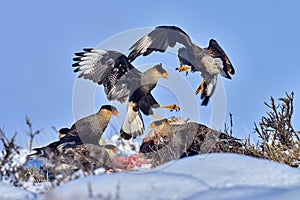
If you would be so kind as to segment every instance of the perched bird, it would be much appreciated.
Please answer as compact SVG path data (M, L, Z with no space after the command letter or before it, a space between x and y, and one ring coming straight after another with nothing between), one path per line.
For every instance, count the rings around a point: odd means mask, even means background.
M122 103L128 100L128 110L123 124L120 131L122 138L127 139L134 138L141 135L144 131L144 125L141 112L147 115L151 115L158 117L151 109L160 107L167 108L171 111L180 109L178 105L165 106L159 105L159 104L152 95L151 92L156 86L159 78L168 78L167 70L163 69L162 64L158 64L142 73L131 64L126 56L120 52L89 48L84 50L83 52L75 53L76 57L72 59L76 61L72 66L77 68L73 72L81 72L78 77L91 80L96 83L104 86L104 90L108 100L116 100Z
M86 144L78 144L77 145L75 141L69 142L62 140L61 140L50 143L48 146L32 149L36 151L36 152L27 156L27 160L33 159L37 158L46 162L50 162L56 166L56 170L73 169L93 170L100 167L108 168L108 169L112 167L112 162L115 158L117 154L117 147L111 144L102 145Z
M150 128L151 128L148 134L143 140L142 144L141 144L139 152L142 153L146 153L158 150L159 149L160 149L166 145L170 142L173 136L172 129L171 124L170 126L169 120L165 118L165 119L155 121L150 124Z
M171 127L169 123L168 119L164 118L165 119L155 121L150 124L151 129L148 135L148 137L152 137L157 134L161 137L166 137L170 139L171 137L172 139L172 134Z
M119 114L118 110L114 106L110 105L103 105L97 113L91 115L78 120L73 124L71 128L63 128L59 130L59 141L55 141L44 147L32 149L36 152L28 156L30 158L37 157L44 158L51 161L56 159L60 156L64 155L66 149L81 149L85 146L80 146L83 145L92 144L96 146L100 146L109 149L114 149L110 146L107 146L101 142L101 138L112 116L114 115L118 116Z
M196 91L196 94L201 93L202 105L206 106L215 89L217 81L217 75L219 74L231 80L231 75L235 75L235 71L227 55L217 42L215 39L210 39L208 48L202 48L193 43L188 35L181 29L175 26L158 26L148 34L144 36L129 48L131 51L127 59L132 62L140 55L146 56L150 54L154 51L165 52L168 47L174 47L178 42L184 46L178 50L178 56L180 63L180 67L176 68L176 70L185 71L187 76L189 68L193 72L200 71L203 78L202 82Z
M179 124L174 124L170 123L170 120L161 120L151 123L149 126L156 130L148 135L150 137L145 138L141 144L139 152L145 154L146 158L150 158L158 164L161 164L172 160L203 153L218 152L244 152L242 141L239 139L231 136L226 133L209 128L205 125L194 122L191 122Z
M101 137L105 130L111 118L111 116L118 116L119 114L118 110L113 106L111 105L103 105L99 110L97 113L91 115L78 120L74 123L70 129L68 128L63 128L59 130L59 135L60 141L65 142L73 142L73 140L76 144L85 143L99 145L99 144Z

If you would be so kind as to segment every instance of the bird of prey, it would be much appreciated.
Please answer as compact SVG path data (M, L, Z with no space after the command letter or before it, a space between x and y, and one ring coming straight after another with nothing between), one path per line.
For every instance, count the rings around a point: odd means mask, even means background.
M114 106L110 105L103 105L98 112L89 116L82 118L77 121L69 128L63 128L59 130L59 140L51 143L45 147L38 148L32 149L37 152L31 155L37 156L41 155L43 157L49 158L53 155L58 155L61 148L59 147L65 147L69 145L93 144L103 146L103 144L100 144L102 134L103 134L110 120L111 116L115 115L118 116L119 114L118 110Z
M181 109L175 104L168 106L159 105L159 104L152 95L151 92L156 86L159 78L167 78L168 76L167 71L162 66L162 64L158 64L142 73L131 64L125 55L117 51L106 50L91 48L84 48L83 52L75 53L76 57L72 59L76 61L72 66L77 68L73 72L81 72L77 77L91 80L96 83L104 86L104 91L108 100L116 100L122 103L128 100L128 110L123 124L120 131L122 138L126 139L135 138L144 132L144 124L142 119L141 112L147 115L151 115L158 117L151 109L160 107L163 108L167 108L171 111Z
M108 169L112 167L112 161L117 155L118 150L117 147L111 144L100 145L88 144L76 144L76 141L71 142L67 142L63 140L59 140L51 143L46 146L34 149L36 152L27 156L27 160L29 160L37 158L46 162L52 163L55 167L56 170L74 169L93 170L97 168L103 167Z
M217 42L215 39L210 39L208 48L202 48L192 42L189 36L181 28L174 26L158 26L152 31L138 40L137 42L130 47L131 51L128 58L131 62L141 55L146 56L150 54L154 51L165 52L168 47L174 47L178 42L184 46L178 50L178 56L180 63L180 67L176 68L176 70L185 71L187 76L189 68L193 72L200 71L203 78L202 82L196 91L197 94L201 93L202 105L206 106L215 89L218 74L219 74L226 78L231 79L231 75L235 74L234 68L227 55Z
M70 128L63 128L59 130L59 140L51 143L46 146L38 148L32 149L36 152L28 156L29 160L31 158L37 157L51 162L59 159L70 160L72 156L69 154L75 155L75 152L78 157L84 158L84 152L89 151L91 152L88 155L92 156L94 152L103 152L100 154L98 154L100 160L103 153L103 158L108 155L111 156L113 151L115 153L117 148L113 145L109 144L102 144L100 139L106 128L112 116L114 115L118 116L119 114L118 110L114 106L110 105L103 105L97 113L91 115L78 120ZM70 164L70 162L68 161L65 162Z
M101 137L105 130L111 118L111 116L118 116L119 114L118 110L113 106L111 105L103 105L99 110L97 113L91 115L78 120L72 125L70 129L68 128L63 128L59 130L59 137L61 142L73 142L73 141L77 144L81 143L85 143L99 145L99 144Z
M168 119L164 119L158 120L151 123L150 124L150 128L151 128L147 136L143 139L139 152L142 153L147 153L151 152L156 151L164 147L172 141L173 135L171 124L170 124Z
M165 119L155 121L150 124L151 129L148 135L149 138L153 137L157 134L161 137L166 138L164 137L171 139L172 137L172 132L170 124L168 119L164 118Z

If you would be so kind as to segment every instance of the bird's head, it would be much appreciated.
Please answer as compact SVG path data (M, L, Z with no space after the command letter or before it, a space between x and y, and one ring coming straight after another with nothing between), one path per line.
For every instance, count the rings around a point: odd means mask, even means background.
M111 144L107 144L103 145L104 147L105 148L108 150L110 150L114 153L118 153L119 150L118 149L115 145Z
M68 128L61 128L59 131L59 139L63 138L64 137L69 133L70 129Z
M168 119L164 118L165 119L155 121L150 124L151 129L152 128L156 128L164 125L169 124L168 121Z
M100 109L100 111L104 111L111 115L119 116L119 112L116 107L115 107L111 105L103 105Z
M163 68L161 63L153 67L155 69L157 73L160 78L168 78L168 74L166 70Z
M150 125L151 129L152 128L149 133L149 134L151 133L150 139L152 137L156 137L158 136L164 138L169 138L169 140L172 136L172 129L170 124L169 123L168 119L164 118L164 119L152 122Z
M104 147L108 154L110 159L112 159L116 157L119 153L119 150L115 145L111 144L104 144L100 146Z

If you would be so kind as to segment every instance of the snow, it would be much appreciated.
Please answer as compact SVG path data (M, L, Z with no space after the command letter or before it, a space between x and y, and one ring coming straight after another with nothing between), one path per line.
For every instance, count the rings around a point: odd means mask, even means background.
M37 197L37 195L33 193L27 191L21 188L15 187L6 183L0 182L0 199L3 200L29 200L36 199Z
M124 173L106 174L79 179L56 188L46 194L45 198L50 199L61 198L59 199L88 198L88 183L91 183L93 194L106 197L118 194L121 199L200 199L239 199L257 199L294 198L300 195L300 170L270 161L234 154L208 154L204 156L195 156L168 163L157 168L147 171L128 172Z
M122 172L110 174L101 174L78 179L61 185L39 196L19 188L2 184L0 186L0 199L35 199L87 199L91 198L96 199L228 199L232 200L239 199L297 199L300 195L300 169L266 160L235 154L216 153L190 157L167 163L156 168L149 170L126 172ZM89 193L89 183L92 188Z

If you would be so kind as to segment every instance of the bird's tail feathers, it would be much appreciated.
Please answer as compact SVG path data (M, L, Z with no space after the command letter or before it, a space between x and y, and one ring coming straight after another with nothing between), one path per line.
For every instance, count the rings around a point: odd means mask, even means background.
M63 142L59 141L55 141L44 147L36 148L33 149L35 152L27 156L27 159L40 158L52 159L54 157L58 155L58 149L57 147Z
M27 159L33 159L37 157L43 157L45 154L45 150L44 152L43 148L36 148L32 150L36 151L35 152L31 154L27 155Z
M33 151L36 151L34 153L30 154L27 156L27 160L33 159L36 158L43 158L48 159L53 158L51 157L55 155L55 151L52 150L47 147L42 147L40 148L34 148Z
M135 138L143 134L144 130L145 130L144 125L144 123L141 114L139 110L137 111L133 110L132 107L129 107L123 124L120 131L121 135L121 137L127 140L132 139L130 138Z
M67 141L63 142L64 139L68 137L63 137L62 140L50 143L49 145L42 147L38 148L34 148L33 151L35 151L34 153L30 154L27 156L27 160L33 159L35 158L39 158L47 160L50 160L57 159L62 149L68 148L72 148L76 147L76 141Z
M205 80L204 87L203 91L201 95L202 103L201 105L206 106L208 103L210 98L213 94L217 83L217 76L214 76L210 78Z

